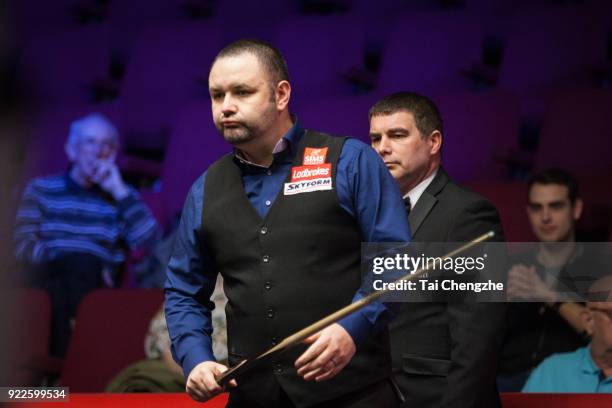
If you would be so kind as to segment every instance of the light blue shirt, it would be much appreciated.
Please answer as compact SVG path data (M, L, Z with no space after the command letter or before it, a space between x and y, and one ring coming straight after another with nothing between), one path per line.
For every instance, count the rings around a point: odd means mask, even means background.
M533 371L523 389L522 392L547 393L612 393L612 377L604 377L602 371L595 364L591 355L590 344L589 346L580 348L573 352L569 353L560 353L552 355L546 359Z

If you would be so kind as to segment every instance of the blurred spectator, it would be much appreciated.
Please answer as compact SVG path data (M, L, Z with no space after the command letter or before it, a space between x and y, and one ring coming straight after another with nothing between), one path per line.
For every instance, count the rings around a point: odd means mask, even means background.
M163 288L166 277L166 268L171 256L175 241L178 224L180 220L180 215L175 220L173 229L162 239L154 246L149 255L134 267L136 274L136 283L139 288ZM227 361L227 340L225 306L228 300L223 290L223 279L219 274L211 299L215 306L211 313L213 328L213 352L217 360L221 362ZM167 334L167 327L164 329Z
M612 286L612 276L607 276L595 282L589 293L587 307L581 314L587 331L592 337L591 343L587 347L582 347L571 353L554 354L546 359L532 372L522 392L540 392L544 393L559 392L586 393L612 393L612 298L611 294Z
M589 261L582 247L575 243L575 225L581 216L583 204L579 194L577 181L564 170L552 169L537 174L529 181L527 213L534 234L539 242L534 250L518 256L508 274L507 292L509 299L518 303L511 303L508 312L508 326L503 345L498 379L499 391L520 391L531 370L552 353L574 350L585 343L585 325L580 316L585 309L582 304L568 300L579 297L570 277L580 275Z
M216 285L212 295L211 296L211 300L216 305L211 314L212 319L213 331L212 339L213 345L213 352L217 360L223 364L225 364L228 358L226 321L225 306L227 302L227 298L223 290L223 278L219 275L217 279Z
M170 341L163 308L161 308L151 321L144 342L145 354L147 358L131 365L113 378L107 387L107 392L183 392L185 388L185 382L182 370L178 364L172 359L170 348Z
M163 288L166 277L166 268L171 256L174 245L176 234L176 227L179 223L175 221L175 227L166 235L156 243L148 255L139 262L135 264L133 268L135 273L136 283L136 287L145 289L158 288Z
M145 354L147 359L132 364L113 378L107 387L106 392L183 392L185 388L185 381L181 367L173 359L171 353L171 343L168 332L163 306L150 322L150 326L144 341ZM215 303L215 308L212 313L213 325L213 351L218 361L227 361L227 340L224 307L227 300L222 292L223 281L219 277L212 299Z
M71 125L65 150L71 164L67 173L38 178L31 181L26 188L18 211L14 238L16 257L25 264L25 285L46 289L51 297L53 318L52 323L51 353L60 357L65 354L71 329L70 320L75 316L78 305L85 295L96 288L114 286L124 260L126 248L149 247L157 240L159 228L150 211L141 200L134 189L125 184L115 162L119 144L118 132L111 122L102 115L94 113L74 121Z

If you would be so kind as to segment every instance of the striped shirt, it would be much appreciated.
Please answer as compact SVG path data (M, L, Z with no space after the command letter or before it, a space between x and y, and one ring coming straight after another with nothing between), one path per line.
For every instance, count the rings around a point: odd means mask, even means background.
M141 200L137 192L131 187L128 196L118 202L98 187L86 188L80 186L67 174L32 179L26 188L16 218L15 237L15 251L17 260L35 263L51 261L63 255L77 252L91 254L112 265L118 264L124 261L126 247L131 249L151 246L159 236L159 227L147 206Z

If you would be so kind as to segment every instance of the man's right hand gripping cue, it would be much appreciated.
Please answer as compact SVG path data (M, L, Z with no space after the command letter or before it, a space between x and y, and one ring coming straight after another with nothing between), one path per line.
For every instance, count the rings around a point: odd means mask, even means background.
M204 402L224 391L224 388L219 385L216 380L222 373L228 370L227 366L211 361L205 361L193 368L188 377L186 384L186 392L195 400L199 402ZM229 386L234 387L238 386L236 380L233 379L228 382Z

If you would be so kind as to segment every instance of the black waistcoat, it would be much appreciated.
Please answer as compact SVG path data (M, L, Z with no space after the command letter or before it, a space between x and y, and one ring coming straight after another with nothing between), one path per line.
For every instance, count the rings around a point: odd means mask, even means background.
M345 139L307 131L297 147L293 167L302 166L305 147L328 147L326 163L331 163L332 189L285 195L282 188L266 217L262 219L248 200L243 187L240 169L229 154L212 165L207 172L204 191L202 238L213 256L215 265L224 278L224 289L228 299L226 308L229 361L232 366L244 358L258 355L285 337L348 304L361 284L360 263L361 232L356 222L339 204L335 180L338 159ZM382 379L390 372L387 331L357 346L357 353L349 365L334 379L320 383L306 382L297 376L294 362L305 349L303 345L286 352L270 363L264 364L239 379L239 388L232 392L261 403L266 401L271 384L277 381L297 406L306 406L340 396ZM291 170L285 182L290 182Z

